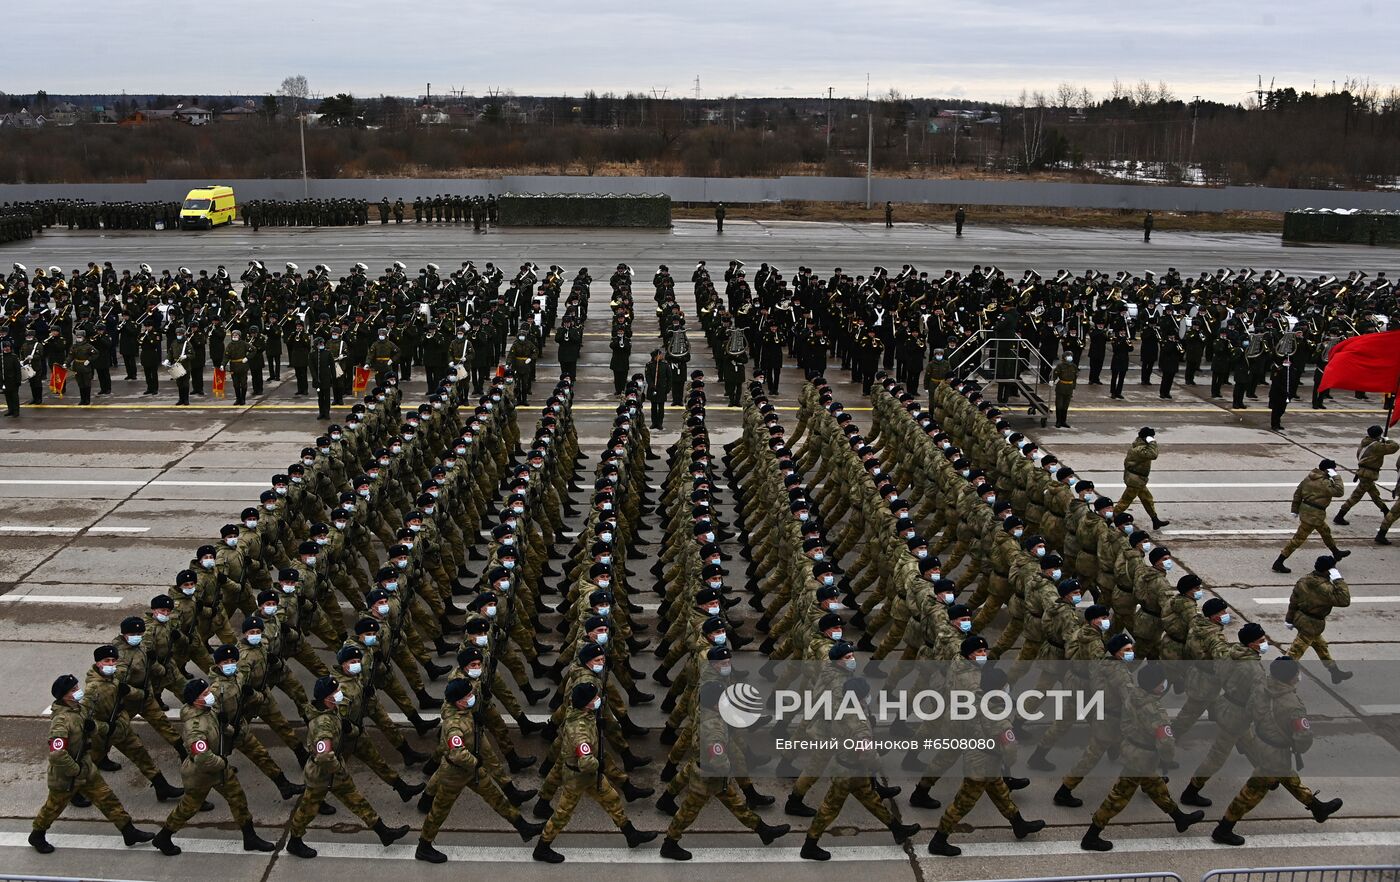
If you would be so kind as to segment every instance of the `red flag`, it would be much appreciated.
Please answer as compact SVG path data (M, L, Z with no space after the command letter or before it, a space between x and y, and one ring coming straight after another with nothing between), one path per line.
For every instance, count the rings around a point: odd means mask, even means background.
M363 393L368 386L373 375L372 371L366 368L357 366L354 373L352 391L357 395Z
M221 368L217 368L214 370L211 388L211 392L214 397L222 399L226 397L226 390L227 374L225 370Z
M66 368L60 365L52 365L49 377L49 387L51 392L61 398L63 394L66 383L68 372Z
M1318 388L1319 393L1335 387L1360 392L1394 393L1400 381L1400 330L1360 335L1343 340L1332 349Z

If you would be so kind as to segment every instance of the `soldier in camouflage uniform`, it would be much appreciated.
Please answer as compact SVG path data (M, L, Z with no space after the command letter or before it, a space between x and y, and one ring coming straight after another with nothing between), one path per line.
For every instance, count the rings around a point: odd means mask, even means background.
M96 724L83 702L85 689L74 675L64 674L56 679L51 686L52 703L48 741L48 798L35 817L28 842L40 854L51 854L55 848L46 840L46 833L67 806L75 793L82 794L119 829L127 846L150 841L154 835L135 828L131 818L101 776L89 755L88 742L96 730Z
M302 838L327 795L332 793L368 827L375 832L383 845L388 846L408 833L408 826L389 828L356 787L338 750L353 725L341 716L339 708L345 697L335 677L318 678L313 688L313 715L308 724L306 740L307 759L304 771L306 787L291 817L287 852L302 859L316 858L317 852L305 844Z
M1344 802L1339 798L1323 802L1300 781L1295 768L1301 767L1301 757L1312 744L1311 728L1304 705L1296 692L1301 670L1296 660L1284 657L1272 661L1266 682L1250 695L1248 714L1255 722L1255 738L1251 739L1246 752L1253 765L1252 775L1230 804L1212 833L1212 841L1233 846L1243 845L1245 840L1233 830L1237 822L1262 801L1269 791L1281 786L1308 809L1314 820L1321 823L1341 808Z
M257 835L244 792L238 780L237 772L227 759L234 745L225 737L216 706L217 701L206 680L196 679L188 682L183 691L181 717L186 755L182 767L184 794L151 843L166 856L177 856L182 850L171 839L201 809L210 790L217 790L228 802L230 810L243 835L243 847L245 851L272 852L276 846Z
M86 710L97 726L89 742L91 757L100 771L117 771L122 767L108 758L108 750L113 747L132 760L145 778L151 782L159 802L179 798L184 792L169 784L132 728L130 716L122 707L130 688L118 679L118 649L110 645L97 648L93 653L94 663L87 673L83 690Z
M1135 499L1139 499L1152 519L1153 529L1160 529L1170 523L1158 517L1153 497L1147 486L1152 463L1159 455L1154 430L1150 427L1142 427L1124 459L1124 477L1125 489L1123 494L1115 505L1115 512L1126 511Z
M533 852L534 859L548 863L563 863L564 857L552 848L552 842L566 827L580 798L586 794L599 804L624 834L628 847L632 848L657 838L657 831L638 831L627 817L621 798L609 780L602 773L602 759L598 755L603 743L599 736L598 713L603 703L602 694L594 683L581 682L570 691L568 701L569 707L559 734L559 759L564 768L564 781L552 814Z
M1333 523L1344 526L1349 525L1344 515L1368 495L1384 516L1389 516L1390 508L1382 502L1377 482L1386 457L1400 450L1400 444L1384 436L1384 431L1380 425L1372 425L1357 450L1356 487L1333 518Z
M1327 642L1323 636L1327 618L1334 608L1351 606L1351 597L1348 586L1336 566L1336 561L1330 554L1317 557L1313 571L1299 579L1292 591L1285 619L1286 626L1297 633L1288 650L1288 656L1298 661L1311 646L1329 671L1333 684L1341 683L1355 675L1351 672L1343 671L1333 659Z

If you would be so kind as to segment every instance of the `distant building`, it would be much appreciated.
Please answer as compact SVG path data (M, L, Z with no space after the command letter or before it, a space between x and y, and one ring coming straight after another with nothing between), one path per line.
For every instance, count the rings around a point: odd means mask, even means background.
M419 125L434 126L448 125L451 120L451 116L446 112L440 110L428 109L421 112L419 116Z
M260 111L254 108L246 106L242 106L232 108L217 115L216 119L220 122L235 122L255 119L260 115Z
M213 111L195 106L185 106L181 105L173 109L159 110L146 110L145 119L149 121L174 121L196 126L208 124L213 121Z
M31 114L26 107L20 111L0 116L0 127L23 129L33 129L40 128L48 124L48 118L42 114Z

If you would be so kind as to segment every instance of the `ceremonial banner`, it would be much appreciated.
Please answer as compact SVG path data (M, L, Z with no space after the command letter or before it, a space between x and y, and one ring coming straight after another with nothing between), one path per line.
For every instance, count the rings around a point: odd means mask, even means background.
M225 370L221 368L216 368L213 373L211 389L213 397L222 399L226 397L226 388L227 374Z
M51 392L61 398L64 393L64 389L68 375L67 369L60 365L53 365L50 371L49 380L49 387Z

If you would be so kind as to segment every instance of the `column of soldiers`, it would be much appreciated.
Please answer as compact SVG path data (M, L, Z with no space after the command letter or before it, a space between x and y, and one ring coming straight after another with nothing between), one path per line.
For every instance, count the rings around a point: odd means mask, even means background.
M493 192L484 198L480 196L463 196L459 194L439 194L428 197L416 196L411 204L413 223L465 223L470 221L479 232L485 223L493 226L499 223L499 203ZM396 224L402 214L402 198L394 207Z
M30 233L54 226L65 226L69 229L95 230L102 229L152 230L158 227L165 230L178 230L181 203L177 201L130 201L96 202L84 199L53 199L28 202L5 203L0 206L0 218L27 215L31 222ZM9 238L0 237L0 243L30 236L15 235Z
M32 207L20 204L12 205L5 202L0 208L0 244L32 238L34 233L42 229L39 213Z
M331 198L308 198L292 200L266 199L253 199L239 205L244 225L253 227L254 232L264 226L280 227L297 226L317 227L332 226L363 226L369 223L369 201L358 198L335 197ZM398 210L402 213L402 199Z
M1174 767L1174 742L1209 708L1219 732L1180 801L1191 806L1210 806L1200 791L1237 747L1253 761L1254 773L1211 834L1217 843L1242 844L1233 826L1278 781L1321 822L1341 807L1341 799L1322 801L1299 781L1293 763L1312 741L1297 690L1296 657L1319 642L1326 614L1350 599L1333 557L1319 558L1312 573L1295 588L1289 625L1300 630L1288 658L1274 660L1266 673L1259 660L1269 649L1267 637L1257 623L1241 627L1234 642L1223 634L1232 612L1216 597L1197 607L1205 588L1193 573L1171 585L1166 575L1175 570L1170 552L1132 525L1132 516L1004 422L974 384L939 387L927 410L890 377L877 390L873 403L880 449L848 445L858 458L845 468L877 477L889 465L895 482L907 485L907 501L892 484L885 503L916 560L930 546L920 537L922 523L946 534L934 554L952 549L948 560L920 576L865 582L882 593L880 603L860 602L862 566L877 566L889 553L876 545L846 574L856 574L842 603L860 608L865 646L880 658L906 642L906 657L1003 659L1023 639L1009 678L1018 679L1031 661L1095 661L1087 676L1109 692L1119 730L1097 731L1053 799L1058 806L1082 806L1074 790L1111 747L1125 746L1120 761L1128 765L1095 815L1081 845L1088 850L1109 850L1104 827L1139 788L1184 830L1202 817L1182 810L1165 790L1164 770ZM844 435L859 439L848 417L822 389L803 398L807 424L837 443L815 455L821 463L837 457ZM1195 660L1183 685L1189 699L1176 718L1169 722L1157 700L1170 685L1159 660ZM1028 763L1037 770L1054 769L1047 755L1062 732L1047 729ZM882 523L876 496L862 520L866 548L879 537L871 534L870 522ZM976 588L963 604L956 583L939 577L966 564L961 581ZM911 801L916 807L935 805L923 780ZM989 625L1006 621L995 646L979 635ZM945 837L934 839L933 853L954 854ZM851 500L844 482L832 488L837 500ZM890 629L878 646L873 638L884 628Z

